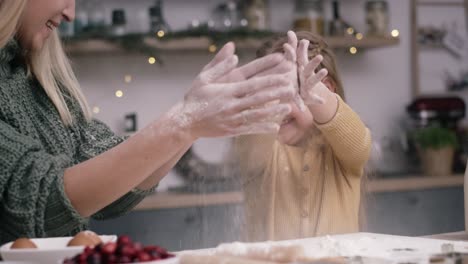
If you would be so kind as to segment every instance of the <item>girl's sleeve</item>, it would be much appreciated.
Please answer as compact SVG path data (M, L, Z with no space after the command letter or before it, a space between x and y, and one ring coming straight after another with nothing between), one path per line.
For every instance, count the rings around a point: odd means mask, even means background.
M324 124L317 124L323 135L331 146L335 155L345 168L353 174L358 176L362 175L365 166L369 158L371 147L371 134L369 129L365 125L357 114L337 95L338 101L338 108L334 117L328 122Z

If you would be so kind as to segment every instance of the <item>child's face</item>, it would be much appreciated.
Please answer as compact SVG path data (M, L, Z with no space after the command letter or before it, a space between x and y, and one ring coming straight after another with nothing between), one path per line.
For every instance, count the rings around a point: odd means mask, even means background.
M75 0L28 0L24 12L20 20L20 25L17 33L21 44L24 48L37 51L41 49L46 41L49 37L52 31L56 30L62 21L65 20L71 22L75 16Z
M291 146L298 145L312 127L314 123L312 114L306 106L305 111L301 111L295 103L291 102L292 111L283 121L280 127L278 135L278 139L282 144L293 145Z

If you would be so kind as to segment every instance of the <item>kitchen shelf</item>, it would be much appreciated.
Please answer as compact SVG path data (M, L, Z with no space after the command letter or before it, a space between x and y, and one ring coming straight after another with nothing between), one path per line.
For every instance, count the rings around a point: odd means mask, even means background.
M162 52L200 51L208 51L213 42L207 37L189 37L162 41L155 38L148 37L143 39L145 45L157 51ZM68 54L75 55L98 54L121 53L127 52L117 43L107 39L89 38L91 39L69 40L65 40L65 49ZM376 48L395 45L399 45L399 37L365 37L360 40L353 37L325 37L325 41L333 48L348 48L352 47L361 48ZM238 50L254 50L260 47L266 39L262 39L246 38L248 39L234 40Z
M136 206L134 210L152 210L191 207L199 207L229 204L239 204L243 202L243 194L238 190L233 192L228 192L208 193L204 194L198 193L159 192L144 199L140 204ZM418 175L408 175L403 178L374 179L369 181L367 185L367 191L371 193L396 192L415 191L441 188L458 187L463 187L464 177L462 174L434 177Z

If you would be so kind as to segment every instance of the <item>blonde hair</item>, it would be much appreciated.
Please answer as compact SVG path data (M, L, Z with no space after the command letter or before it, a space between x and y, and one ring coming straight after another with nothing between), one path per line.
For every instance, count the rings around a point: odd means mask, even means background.
M328 71L328 76L334 84L335 88L335 92L345 101L345 96L343 86L338 70L336 63L336 58L332 50L324 40L321 36L305 31L300 31L296 33L298 40L303 40L301 39L309 40L310 44L308 50L309 60L318 55L322 55L323 59L322 63L317 67L317 71L325 67ZM283 44L288 42L287 36L283 35L279 35L264 43L257 51L257 57L262 57L272 53L278 52L283 53Z
M64 96L69 96L75 99L78 103L84 115L85 119L89 121L91 118L91 113L86 99L81 91L80 86L72 69L69 61L63 49L58 33L54 31L44 44L43 48L39 51L30 52L26 54L26 59L29 72L37 79L52 102L57 110L62 120L65 125L71 125L74 121L68 105ZM0 48L2 48L14 37L19 26L19 22L28 0L0 0Z

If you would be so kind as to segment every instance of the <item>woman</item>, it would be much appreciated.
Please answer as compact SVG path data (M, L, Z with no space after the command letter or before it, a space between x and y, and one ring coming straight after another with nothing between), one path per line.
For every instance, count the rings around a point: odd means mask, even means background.
M292 110L288 104L266 104L274 100L290 100L295 92L289 80L280 74L285 70L283 54L275 54L252 62L242 67L237 67L238 60L232 43L227 44L201 72L196 78L182 101L174 106L156 120L127 140L117 137L103 123L91 119L87 104L61 46L56 30L62 21L73 21L75 13L75 0L0 0L0 223L0 243L22 237L40 237L72 235L86 228L89 218L103 219L120 215L128 211L149 194L195 140L201 137L216 137L255 133L271 133L279 130L279 121ZM252 78L261 73L269 76Z

